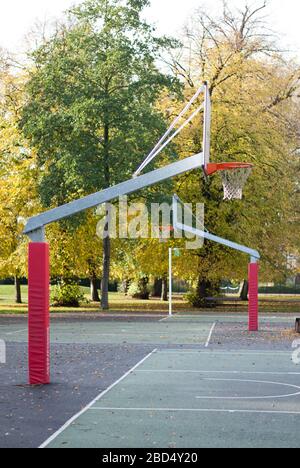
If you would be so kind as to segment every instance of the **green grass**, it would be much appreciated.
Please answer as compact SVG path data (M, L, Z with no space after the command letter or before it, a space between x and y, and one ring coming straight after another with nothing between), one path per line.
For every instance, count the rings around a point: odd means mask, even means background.
M109 298L111 308L111 312L160 312L165 313L168 309L168 303L161 302L159 299L152 299L148 301L143 301L131 299L120 293L110 293ZM14 285L0 285L0 314L27 314L27 303L28 286L22 286L22 296L23 304L19 305L14 303ZM100 311L100 304L87 302L77 309L71 308L51 308L51 313L65 313L72 312L95 313ZM174 299L174 306L179 308L185 305L182 298ZM81 288L85 295L88 302L89 300L90 290L86 287Z
M167 313L168 309L168 302L162 302L158 299L151 299L148 301L137 300L129 298L122 294L118 293L110 293L110 309L109 314L114 312L121 313ZM260 298L260 308L261 312L280 313L299 313L300 317L300 296L272 296L262 295ZM14 303L14 285L0 285L0 315L17 314L27 314L27 300L28 286L21 286L23 304L19 305ZM247 312L247 303L236 302L233 297L232 300L220 305L217 309L201 310L202 313L212 312L214 313L218 312L222 313ZM86 313L96 313L100 311L100 305L96 303L91 303L87 302L77 309L71 308L51 308L51 313L68 313L73 312L85 314ZM191 308L181 295L175 295L173 302L175 312L199 313L199 310ZM88 287L82 289L88 302L90 291Z
M13 285L0 285L0 304L7 303L12 303L14 302L15 294L15 289ZM21 286L21 289L24 302L27 301L28 286Z

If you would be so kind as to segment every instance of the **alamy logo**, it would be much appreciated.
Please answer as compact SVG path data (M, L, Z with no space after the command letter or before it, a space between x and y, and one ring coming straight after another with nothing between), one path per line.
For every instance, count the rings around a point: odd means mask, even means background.
M153 203L149 205L142 203L128 203L128 196L119 197L119 203L102 205L97 209L97 215L101 217L97 226L97 236L102 239L106 237L125 239L161 239L163 230L163 239L171 238L171 232L176 240L186 238L186 249L193 249L202 248L204 240L203 237L199 237L192 233L179 231L174 231L167 228L173 225L173 206L167 203ZM202 231L204 230L204 204L196 204L194 208L192 204L187 204L177 207L176 217L179 222Z
M292 348L295 349L295 350L292 355L292 359L294 364L299 365L300 363L300 339L298 339L294 341L292 345Z
M0 364L5 364L6 362L6 345L4 341L2 340L0 340Z

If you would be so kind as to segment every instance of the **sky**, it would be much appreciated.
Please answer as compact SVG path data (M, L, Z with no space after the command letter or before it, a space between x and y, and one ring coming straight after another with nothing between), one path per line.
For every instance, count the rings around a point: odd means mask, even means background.
M23 49L24 45L24 36L31 30L37 21L43 22L52 18L59 17L61 13L75 3L80 3L82 0L10 0L6 1L2 0L0 10L0 46L11 51L19 51ZM212 11L216 11L217 0L151 0L151 6L146 12L147 19L156 25L160 34L175 34L179 33L185 21L192 13L195 8L204 4ZM293 55L300 58L300 33L299 29L300 7L300 0L269 0L269 5L267 19L271 28L280 34L280 41L283 48L291 49ZM229 3L242 7L245 3L245 0L228 0ZM250 4L260 5L264 0L249 0Z

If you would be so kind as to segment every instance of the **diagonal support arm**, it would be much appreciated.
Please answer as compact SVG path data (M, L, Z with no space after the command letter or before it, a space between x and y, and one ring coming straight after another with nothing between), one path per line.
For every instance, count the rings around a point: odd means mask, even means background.
M212 234L206 231L200 230L193 227L189 226L183 224L178 221L177 212L177 207L179 202L182 202L177 195L174 195L173 200L173 221L175 229L181 230L193 234L198 237L206 239L233 249L249 255L253 263L257 263L260 258L260 255L258 251L248 247L228 240Z
M74 201L62 206L53 209L36 216L29 219L23 233L27 234L33 242L39 241L44 227L54 222L64 219L88 209L95 207L119 197L133 193L145 188L161 182L191 170L201 168L204 162L204 158L203 153L201 153L179 161L136 178L124 182L99 192Z

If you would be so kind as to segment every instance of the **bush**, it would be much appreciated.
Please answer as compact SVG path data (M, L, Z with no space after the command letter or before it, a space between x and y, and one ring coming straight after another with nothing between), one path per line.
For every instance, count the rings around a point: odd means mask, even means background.
M71 283L70 284L63 283L56 286L52 289L51 297L52 305L56 307L79 307L81 302L83 302L86 300L84 295L78 284Z
M199 278L197 283L197 287L192 290L185 296L190 305L196 308L213 308L217 307L218 303L216 299L219 295L220 284L221 283L205 279Z
M185 298L192 307L197 308L216 308L217 306L217 302L215 299L209 298L211 299L200 297L198 293L195 291L190 291L184 296Z
M123 280L122 282L118 284L118 286L117 291L122 294L127 295L128 295L128 293L131 282L130 280Z
M129 289L128 290L128 295L135 299L148 300L149 300L150 295L150 291L148 285L148 280L145 278L143 278L137 281L133 281L130 285Z

